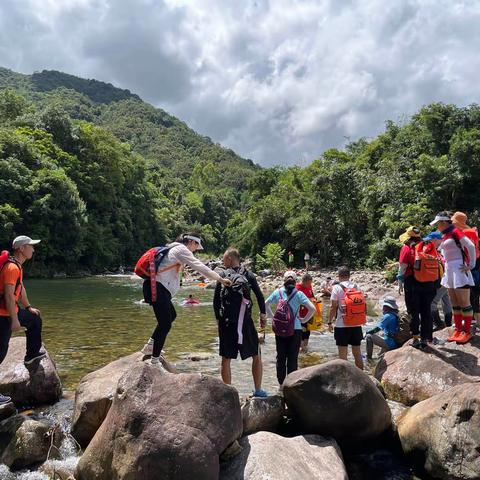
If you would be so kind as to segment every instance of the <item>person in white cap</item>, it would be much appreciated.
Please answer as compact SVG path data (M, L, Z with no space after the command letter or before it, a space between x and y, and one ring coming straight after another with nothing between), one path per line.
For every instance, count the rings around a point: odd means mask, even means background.
M173 322L176 317L176 312L171 300L180 288L180 273L186 264L206 277L227 286L231 285L230 280L223 278L194 257L193 252L203 249L201 237L195 233L187 233L180 236L176 241L166 246L170 248L157 271L156 279L157 297L155 301L151 303L158 324L149 340L141 350L144 355L152 355L151 364L156 366L164 373L169 373L162 364L160 355ZM149 287L149 282L145 282L144 289Z
M399 309L395 298L390 296L386 296L381 303L383 314L381 321L377 326L366 332L365 341L366 339L366 349L367 359L372 359L374 345L381 347L381 353L397 348L398 346L395 339L399 326ZM383 337L376 334L383 329Z
M26 367L47 354L41 350L42 344L41 332L42 328L42 320L40 316L40 311L31 305L25 288L23 284L23 264L32 258L34 251L34 245L38 244L41 240L33 240L27 236L17 236L12 243L13 255L5 258L0 266L0 364L4 360L7 354L11 333L22 329L22 327L26 329L26 355L24 361ZM20 303L23 308L18 308Z
M298 369L298 358L301 342L302 328L301 323L307 323L316 312L316 308L310 301L303 292L296 289L297 276L294 271L289 270L285 272L283 277L284 285L273 292L266 301L266 310L268 318L273 318L274 315L271 308L272 304L278 305L281 299L288 301L290 307L295 319L294 334L286 337L275 335L277 355L276 361L277 379L281 387L283 383L286 375ZM304 317L300 318L299 314L301 305L306 307L307 311Z
M455 227L448 212L442 210L429 225L435 225L442 234L442 242L440 246L445 262L445 271L441 283L448 291L452 303L455 331L447 340L459 343L467 343L471 338L471 326L473 318L473 310L470 300L470 288L475 285L471 271L475 267L476 259L475 245L462 230Z

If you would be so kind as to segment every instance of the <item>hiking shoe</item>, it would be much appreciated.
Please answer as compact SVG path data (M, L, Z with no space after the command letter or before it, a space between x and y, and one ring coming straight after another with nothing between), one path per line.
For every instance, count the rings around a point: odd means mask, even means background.
M422 348L422 345L419 339L414 339L411 345L413 348L417 348L418 349Z
M268 397L268 393L264 390L262 389L258 389L253 392L253 397L265 398Z
M434 345L445 345L445 340L440 339L436 337L435 336L431 342Z
M454 342L458 340L462 332L458 331L459 330L454 330L453 334L449 337L448 337L447 341L450 342Z
M0 394L0 405L6 404L12 402L11 397L3 395Z
M468 342L472 337L472 335L468 332L461 332L456 341L459 344L464 344Z
M38 360L40 360L46 357L46 352L44 351L40 351L37 356L31 357L25 357L24 361L24 365L29 365L33 363Z
M159 358L156 358L154 357L150 360L150 364L154 367L158 369L162 375L166 375L170 374L170 373L163 365Z

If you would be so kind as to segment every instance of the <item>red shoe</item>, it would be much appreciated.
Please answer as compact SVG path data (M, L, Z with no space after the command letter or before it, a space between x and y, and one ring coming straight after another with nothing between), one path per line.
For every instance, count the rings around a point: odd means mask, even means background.
M459 344L464 344L468 342L472 337L472 335L468 332L461 332L460 336L457 338L456 342Z
M453 334L446 340L449 342L454 342L458 341L463 332L457 331L459 330L454 330Z

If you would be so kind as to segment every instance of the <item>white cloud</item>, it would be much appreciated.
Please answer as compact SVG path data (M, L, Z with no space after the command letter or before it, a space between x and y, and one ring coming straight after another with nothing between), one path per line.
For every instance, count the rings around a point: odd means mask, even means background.
M386 119L399 119L416 111L421 105L433 101L453 102L463 105L478 101L480 93L479 71L480 5L475 1L421 0L388 3L383 0L320 1L316 0L245 0L241 2L225 2L221 0L104 0L71 0L67 1L4 0L0 6L0 64L25 72L52 68L87 77L112 82L177 115L198 131L264 165L306 162L318 157L325 148L341 146L349 139L379 134Z

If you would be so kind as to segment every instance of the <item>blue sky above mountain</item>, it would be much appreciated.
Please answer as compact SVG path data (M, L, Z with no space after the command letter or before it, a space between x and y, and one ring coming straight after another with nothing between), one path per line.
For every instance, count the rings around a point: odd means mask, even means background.
M342 147L346 141L378 134L388 119L400 121L426 103L440 101L465 105L479 102L480 40L480 3L473 1L418 0L387 2L382 0L342 1L304 1L142 0L3 0L0 4L0 65L25 73L46 69L54 69L84 77L106 81L139 94L143 99L176 115L197 131L263 165L307 164L328 147Z

